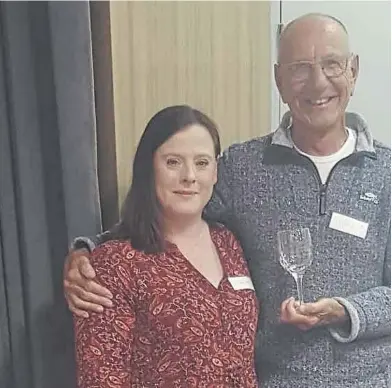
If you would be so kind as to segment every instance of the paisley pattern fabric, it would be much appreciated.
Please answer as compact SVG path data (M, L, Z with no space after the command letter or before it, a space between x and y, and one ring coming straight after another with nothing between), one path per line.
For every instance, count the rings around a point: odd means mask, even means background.
M217 289L182 255L175 245L170 245L164 253L148 255L133 249L130 243L125 241L109 241L92 252L91 259L99 282L113 293L114 306L101 314L91 313L89 318L75 318L76 350L79 388L170 388L249 388L258 387L254 367L254 345L258 311L258 303L254 291L250 289L234 290L228 278L249 275L241 247L233 235L225 228L219 226L210 229L212 239L218 251L224 272L224 276Z

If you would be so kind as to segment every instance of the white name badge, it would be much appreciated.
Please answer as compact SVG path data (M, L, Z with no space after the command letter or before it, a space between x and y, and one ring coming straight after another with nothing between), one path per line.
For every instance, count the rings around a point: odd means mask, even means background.
M249 289L254 290L254 287L250 277L246 276L239 276L237 277L228 277L228 281L229 281L234 290L238 290Z
M367 234L369 224L365 222L357 220L353 218L337 213L333 213L330 222L329 227L336 230L365 239Z

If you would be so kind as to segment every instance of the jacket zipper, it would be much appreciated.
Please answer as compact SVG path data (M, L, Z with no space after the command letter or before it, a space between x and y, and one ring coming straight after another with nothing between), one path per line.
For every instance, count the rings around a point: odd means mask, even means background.
M314 162L308 157L304 155L300 154L298 154L302 157L308 160L311 165L316 176L319 184L319 215L323 216L327 214L326 199L327 190L329 182L333 172L338 165L352 156L354 154L351 154L344 158L340 160L334 165L330 171L324 184L322 182L317 168Z
M304 155L299 153L291 148L290 151L296 155L308 160L312 167L318 181L319 185L319 215L326 215L327 213L326 199L328 184L333 172L338 165L342 162L354 156L358 156L360 154L367 156L373 159L377 159L373 152L365 151L355 151L351 154L340 160L336 163L330 171L324 184L322 182L317 168L313 161L308 157ZM279 147L284 147L283 145Z
M327 187L326 184L321 184L319 192L319 215L325 215L326 213L326 191Z

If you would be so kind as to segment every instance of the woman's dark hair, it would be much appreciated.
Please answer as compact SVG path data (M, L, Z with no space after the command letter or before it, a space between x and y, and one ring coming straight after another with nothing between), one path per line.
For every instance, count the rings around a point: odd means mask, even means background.
M134 157L132 182L122 207L121 220L111 237L130 240L134 248L150 253L164 251L164 239L161 221L160 205L156 193L154 174L154 165L153 161L156 150L173 135L189 126L197 124L203 126L210 134L214 144L215 156L218 157L221 151L219 134L216 125L208 116L197 110L185 105L167 107L154 115L148 123L141 137Z

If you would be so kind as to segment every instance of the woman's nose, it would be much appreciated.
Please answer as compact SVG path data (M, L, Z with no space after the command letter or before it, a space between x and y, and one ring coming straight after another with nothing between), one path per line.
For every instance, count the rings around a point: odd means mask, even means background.
M196 177L195 170L193 165L185 165L183 170L183 174L182 178L184 182L194 183L196 181Z

